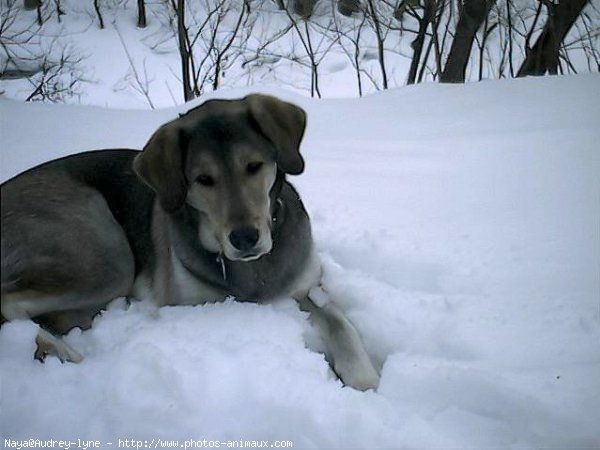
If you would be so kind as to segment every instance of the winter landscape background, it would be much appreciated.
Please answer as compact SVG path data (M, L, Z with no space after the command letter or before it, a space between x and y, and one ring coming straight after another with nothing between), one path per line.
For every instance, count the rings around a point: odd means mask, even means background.
M275 1L235 3L223 20L221 39L227 45L245 4L257 11L252 36L240 33L232 47L246 50L225 60L214 92L214 67L208 58L199 74L206 80L199 97L184 105L175 8L167 2L147 2L147 27L139 28L135 1L98 1L105 28L101 30L93 2L44 2L40 10L44 24L37 28L37 10L24 10L22 3L1 0L3 49L14 38L31 37L3 54L0 93L0 181L38 164L70 153L108 147L141 148L159 125L211 97L239 97L254 91L272 94L302 106L308 113L308 128L302 148L307 172L290 180L298 189L311 216L316 243L325 269L324 284L364 337L367 349L383 373L378 391L356 392L331 376L313 329L291 299L258 305L229 302L206 306L161 308L157 317L143 300L129 307L119 298L86 331L73 330L65 339L87 357L80 365L32 361L36 325L25 322L5 323L0 331L0 439L98 439L105 445L118 439L167 440L291 440L295 448L600 448L600 149L600 77L593 63L598 53L598 3L589 2L561 46L560 68L566 75L511 79L508 56L505 4L533 42L544 32L544 5L534 27L538 2L495 2L477 35L490 28L482 53L475 42L464 78L478 83L440 84L434 45L425 59L433 28L429 26L417 68L422 82L406 87L415 37L415 28L427 2L406 2L406 16L389 28L384 49L389 87L384 89L375 31L367 10L347 17L333 11L336 5L320 0L307 20L292 9L282 12ZM333 23L333 18L350 31L362 30L359 72L343 48L317 33ZM294 20L296 24L256 60L249 60L262 36L275 34ZM317 50L319 92L315 92L315 74L300 38L308 29ZM200 28L204 2L186 2L190 30ZM525 59L523 41L514 36L513 76ZM455 12L441 57L446 61L459 16ZM396 8L379 1L377 15ZM444 25L449 1L437 20ZM361 75L363 98L359 98L357 72ZM203 55L199 36L196 57Z

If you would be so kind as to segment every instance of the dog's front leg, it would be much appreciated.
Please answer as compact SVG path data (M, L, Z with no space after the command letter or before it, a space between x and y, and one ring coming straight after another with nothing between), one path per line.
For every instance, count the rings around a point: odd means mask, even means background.
M311 321L318 329L327 347L326 355L333 369L345 384L359 390L376 389L379 383L379 375L372 363L369 356L364 348L361 338L357 330L338 307L330 301L327 295L321 288L312 288L308 295L297 299L301 309L309 313Z

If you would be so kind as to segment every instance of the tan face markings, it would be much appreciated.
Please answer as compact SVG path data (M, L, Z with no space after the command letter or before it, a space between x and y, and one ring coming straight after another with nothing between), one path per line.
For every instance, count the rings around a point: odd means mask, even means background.
M207 250L224 254L229 260L253 260L269 252L272 248L270 206L270 191L275 181L277 169L272 157L266 152L240 145L232 148L224 155L215 155L207 151L197 154L188 168L188 177L190 184L186 201L200 212L199 240Z

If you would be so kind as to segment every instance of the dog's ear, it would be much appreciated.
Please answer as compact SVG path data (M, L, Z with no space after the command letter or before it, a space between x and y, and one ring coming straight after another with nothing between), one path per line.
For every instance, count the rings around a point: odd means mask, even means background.
M168 212L174 212L182 206L187 194L187 185L185 178L183 164L184 144L184 132L175 120L159 128L152 136L140 154L136 156L133 162L133 168L138 177L155 191L164 210Z
M294 175L302 173L304 169L304 161L299 151L300 144L303 137L306 125L306 113L299 107L270 96L256 94L247 96L245 100L249 107L250 113L263 134L273 143L277 151L277 164L283 172Z

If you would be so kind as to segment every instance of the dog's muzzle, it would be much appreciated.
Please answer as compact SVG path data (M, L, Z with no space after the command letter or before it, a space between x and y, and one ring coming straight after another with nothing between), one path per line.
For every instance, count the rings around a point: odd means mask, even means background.
M253 249L256 245L259 239L259 230L253 227L243 227L234 230L229 234L228 238L233 247L242 252L248 252Z
M235 255L228 255L229 259L248 261L258 259L270 250L270 248L265 248L260 238L260 232L257 228L250 226L246 226L237 228L230 232L227 238Z

